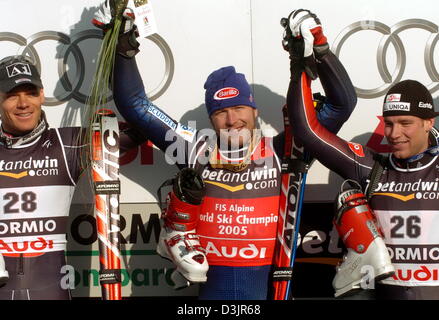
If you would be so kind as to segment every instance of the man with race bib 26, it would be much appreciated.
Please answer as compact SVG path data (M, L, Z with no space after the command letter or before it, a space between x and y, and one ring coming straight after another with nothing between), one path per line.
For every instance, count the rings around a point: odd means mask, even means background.
M436 114L431 93L424 85L414 80L405 80L395 84L390 88L384 98L382 112L385 126L384 133L392 152L388 157L378 157L377 153L359 144L346 141L322 127L311 104L311 81L304 71L307 63L303 48L309 46L314 40L315 35L312 31L318 26L312 14L298 10L289 17L287 28L291 31L290 52L292 75L287 97L287 102L295 134L309 151L324 165L346 179L356 181L366 193L371 192L370 205L384 234L384 245L380 245L378 233L360 248L348 246L348 257L339 267L336 277L333 282L337 295L348 293L351 289L358 289L360 269L368 265L372 267L376 277L381 279L375 283L375 290L370 290L370 296L380 299L439 299L439 211L438 207L439 191L439 157L438 132L434 127ZM370 229L371 218L366 226L356 225L367 231L358 233L352 228L340 237L344 239L356 240L358 244ZM373 178L371 172L377 163L381 163L382 173Z

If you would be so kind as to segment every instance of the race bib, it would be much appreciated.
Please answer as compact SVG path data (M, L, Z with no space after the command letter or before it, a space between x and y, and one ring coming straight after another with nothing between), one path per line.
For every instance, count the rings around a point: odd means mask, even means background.
M254 266L271 264L275 244L275 240L278 217L278 204L279 198L276 196L251 199L220 199L207 197L204 199L203 208L197 229L202 246L206 249L209 264L214 265L239 266Z

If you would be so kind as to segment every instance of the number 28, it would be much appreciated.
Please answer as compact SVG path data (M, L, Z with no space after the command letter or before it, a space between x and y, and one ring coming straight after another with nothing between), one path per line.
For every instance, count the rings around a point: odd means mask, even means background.
M12 192L10 192L3 195L3 200L5 200L8 202L4 206L4 213L6 214L19 213L20 211L27 212L31 212L35 211L37 207L36 200L36 194L33 192L25 192L21 194L22 195Z

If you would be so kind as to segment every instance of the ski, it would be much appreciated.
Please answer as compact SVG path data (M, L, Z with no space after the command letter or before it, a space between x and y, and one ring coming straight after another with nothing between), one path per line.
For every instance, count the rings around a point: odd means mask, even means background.
M95 120L92 124L92 176L95 195L95 207L94 211L96 220L99 246L100 276L99 277L103 300L121 300L121 274L120 243L120 225L119 202L120 187L119 174L119 136L118 121L116 116L111 110L101 109L96 112Z
M276 247L274 257L274 267L272 276L273 286L273 300L288 300L290 295L290 289L293 273L294 262L297 249L297 243L299 232L300 221L307 173L309 168L309 157L300 142L294 139L287 113L287 107L283 106L283 111L285 135L284 150L281 166L281 192L279 202L279 218L277 228Z

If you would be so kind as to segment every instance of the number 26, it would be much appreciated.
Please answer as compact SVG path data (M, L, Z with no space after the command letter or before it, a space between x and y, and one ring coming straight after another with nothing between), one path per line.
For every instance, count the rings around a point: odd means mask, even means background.
M401 216L393 216L390 220L391 224L395 224L391 229L390 234L392 238L403 238L406 236L410 238L416 238L420 236L421 232L421 228L420 224L421 222L421 218L417 216L410 216L405 219Z

